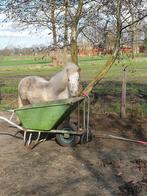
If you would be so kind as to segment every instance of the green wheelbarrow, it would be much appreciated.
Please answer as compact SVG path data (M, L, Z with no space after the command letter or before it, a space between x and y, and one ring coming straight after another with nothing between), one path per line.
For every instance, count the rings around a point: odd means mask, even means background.
M46 137L42 140L45 141L50 133L56 136L56 140L60 145L65 146L73 146L80 142L83 144L91 140L92 135L89 129L89 108L90 102L89 97L76 97L72 98L54 101L47 102L42 104L38 104L30 105L12 110L12 115L9 120L1 116L0 115L0 119L6 121L20 130L24 132L24 143L29 146L31 144L33 136L37 134L35 141L36 145L40 140L41 133L46 133ZM72 124L67 120L72 112L77 109L77 123ZM12 118L14 113L15 113L21 122L21 126L16 124L17 123L12 122ZM83 110L81 110L81 107L83 101ZM80 112L82 111L82 118L81 117ZM83 120L81 124L81 119Z

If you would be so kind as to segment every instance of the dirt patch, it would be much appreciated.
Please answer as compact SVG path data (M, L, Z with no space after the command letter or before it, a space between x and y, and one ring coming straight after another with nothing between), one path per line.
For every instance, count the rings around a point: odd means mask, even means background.
M0 122L0 173L0 195L3 196L35 196L62 195L66 196L79 195L96 195L105 196L114 195L112 196L125 195L143 196L147 195L147 147L139 144L111 139L106 139L99 137L94 137L92 141L84 145L77 145L76 147L66 148L59 146L53 139L40 144L32 150L28 150L24 147L22 139L12 137L8 134L15 134L17 130L5 123ZM145 119L140 120L132 119L122 120L117 116L112 115L100 117L96 116L91 116L91 126L94 134L97 136L104 134L111 134L141 140L147 138L147 120ZM9 113L1 112L0 115L9 117ZM19 138L23 137L20 133Z

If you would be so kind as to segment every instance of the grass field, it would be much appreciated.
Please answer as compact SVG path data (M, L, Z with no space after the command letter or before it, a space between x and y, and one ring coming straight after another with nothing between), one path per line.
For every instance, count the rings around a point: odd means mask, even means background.
M53 67L49 66L51 62L51 60L47 58L42 60L41 56L33 57L35 56L1 56L0 59L0 92L2 100L0 106L2 108L9 105L14 106L8 103L14 99L15 101L17 97L17 87L18 83L22 77L29 75L37 75L45 77L48 79L57 72L63 68L59 67ZM127 66L128 67L127 76L127 81L128 83L127 88L127 92L131 97L133 93L134 94L139 96L140 92L145 96L147 95L147 56L137 57L133 60L131 60L126 56L121 57L119 64L118 62L115 63L109 72L101 82L95 87L94 91L98 92L101 95L107 94L120 96L121 89L122 73L123 68ZM87 82L93 79L96 74L100 72L104 68L105 64L109 57L110 56L98 56L96 57L79 57L79 65L81 68L81 80ZM147 104L144 98L139 107L143 108L143 112L147 113ZM118 111L119 105L117 101L112 109L113 110Z
M39 75L50 76L63 68L57 67L50 67L49 64L51 60L46 58L42 60L41 57L27 56L5 56L1 57L0 58L0 77L3 76L11 76L32 75ZM131 81L141 82L146 83L147 69L147 57L140 57L134 58L136 59L132 61L127 58L127 56L123 56L119 64L117 63L113 65L113 66L107 75L104 79L120 81L121 72L123 68L123 66L128 66L128 79ZM97 57L79 57L79 64L82 70L81 76L83 81L84 80L92 80L95 75L103 68L106 62L109 57L107 56L101 56Z

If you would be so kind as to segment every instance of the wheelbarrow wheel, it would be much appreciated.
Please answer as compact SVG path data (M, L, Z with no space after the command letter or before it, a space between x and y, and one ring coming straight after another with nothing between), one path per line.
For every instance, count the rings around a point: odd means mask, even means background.
M79 139L80 137L76 135L70 134L70 131L75 131L70 127L63 127L62 129L69 131L69 133L67 134L60 133L56 134L56 140L58 144L65 147L68 146L75 146L79 141Z

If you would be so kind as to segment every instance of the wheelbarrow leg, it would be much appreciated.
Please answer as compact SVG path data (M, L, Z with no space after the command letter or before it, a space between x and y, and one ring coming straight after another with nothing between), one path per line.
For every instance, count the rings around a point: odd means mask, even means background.
M49 132L44 139L40 140L40 142L42 142L46 141L49 135Z
M24 131L24 147L26 144L26 137L27 131Z
M35 145L38 143L40 138L41 132L38 132L38 136L36 140L35 141Z
M49 132L44 139L44 141L46 141L49 135Z
M32 135L32 133L29 133L29 137L27 141L27 131L24 131L24 146L26 146L26 143L28 147L31 143Z
M39 144L47 140L47 138L49 134L49 132L45 138L40 140L41 132L38 132L38 136L36 140L35 139L35 144L30 148L32 149Z
M14 111L13 111L9 119L11 121L15 113Z
M29 135L29 137L27 145L29 146L31 144L32 134L31 132Z

